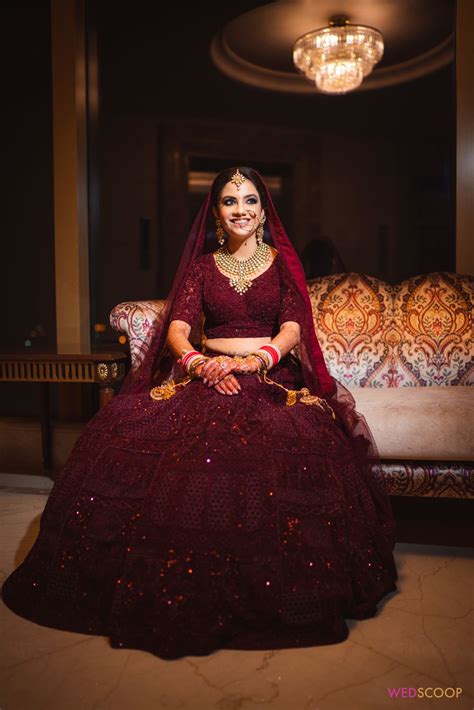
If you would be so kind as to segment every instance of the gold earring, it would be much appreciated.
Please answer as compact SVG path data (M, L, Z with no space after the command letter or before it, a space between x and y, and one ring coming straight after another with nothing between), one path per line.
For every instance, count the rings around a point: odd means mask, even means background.
M263 225L266 219L265 215L264 215L261 221L260 221L256 231L256 237L257 245L261 245L263 241L264 231Z
M216 235L218 242L221 246L225 243L225 233L220 220L219 218L216 218Z

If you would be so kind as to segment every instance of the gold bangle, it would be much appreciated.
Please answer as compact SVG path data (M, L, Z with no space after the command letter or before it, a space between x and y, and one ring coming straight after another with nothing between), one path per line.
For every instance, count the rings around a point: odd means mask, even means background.
M258 370L258 374L262 374L260 373L265 372L268 370L268 364L264 357L255 352L250 354L250 357L253 357L260 361L260 366Z
M205 363L208 358L199 358L201 359L197 359L193 362L191 364L188 370L188 374L193 378L198 377L195 373L195 371L199 365Z

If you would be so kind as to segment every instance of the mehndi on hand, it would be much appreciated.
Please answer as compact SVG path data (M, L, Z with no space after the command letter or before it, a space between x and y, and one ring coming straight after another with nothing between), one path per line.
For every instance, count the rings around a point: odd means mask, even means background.
M241 374L247 374L260 373L266 365L263 359L259 356L253 353L246 356L234 356L233 360L237 363L237 367L234 371Z

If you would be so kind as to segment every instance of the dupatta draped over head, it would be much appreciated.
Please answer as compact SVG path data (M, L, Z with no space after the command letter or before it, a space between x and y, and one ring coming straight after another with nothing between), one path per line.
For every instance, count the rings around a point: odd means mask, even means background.
M266 216L264 240L278 250L282 275L286 287L292 290L299 308L298 320L301 330L300 342L295 350L301 364L305 385L311 393L327 400L336 413L339 422L351 438L355 453L365 462L378 459L376 445L364 417L355 411L355 402L349 390L331 376L327 368L322 351L315 332L312 309L303 266L280 220L268 189L263 178L254 170L260 179L266 196L265 212ZM192 226L181 257L170 292L148 335L148 347L139 365L128 373L118 395L125 395L143 393L167 379L173 371L176 358L171 352L166 341L173 304L186 279L193 261L201 255L217 249L219 245L215 233L215 221L212 211L212 192L210 191L199 211Z

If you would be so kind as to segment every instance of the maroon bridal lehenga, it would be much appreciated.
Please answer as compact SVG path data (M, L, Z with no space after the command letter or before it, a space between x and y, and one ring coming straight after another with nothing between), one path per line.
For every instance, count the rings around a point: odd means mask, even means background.
M150 348L140 368L130 373L120 393L87 424L55 483L41 518L39 535L23 563L3 582L2 599L12 611L39 624L65 630L108 636L112 647L143 649L166 659L208 654L217 649L269 649L337 643L348 637L347 619L362 619L376 615L378 601L396 589L397 572L394 562L395 524L388 496L371 469L378 456L366 422L355 410L353 396L327 373L315 333L302 268L268 196L266 240L279 250L270 267L257 277L244 295L237 293L218 269L211 251L218 247L210 228L210 199L203 205L191 232L163 312L154 327ZM176 318L195 325L204 312L206 337L246 337L275 336L281 323L293 319L301 324L301 341L295 353L287 354L268 374L270 382L257 375L237 375L242 389L238 395L224 396L195 379L177 389L169 399L151 399L150 388L185 378L165 344L169 321ZM297 392L306 386L313 398Z

